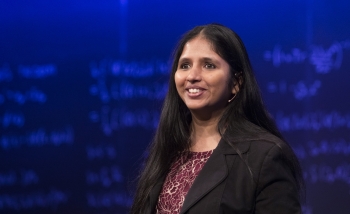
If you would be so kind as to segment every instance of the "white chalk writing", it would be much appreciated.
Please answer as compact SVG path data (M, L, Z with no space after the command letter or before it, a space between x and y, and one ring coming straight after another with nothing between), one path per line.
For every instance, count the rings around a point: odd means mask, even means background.
M47 131L43 128L40 128L34 131L31 131L24 135L2 135L0 138L0 148L7 149L15 148L19 148L23 146L32 147L40 147L45 145L49 145L58 146L64 144L72 144L74 141L74 131L71 126L67 126L60 130Z
M350 141L348 141L342 138L338 139L327 140L315 141L309 141L305 143L293 146L293 148L299 159L304 159L310 157L315 157L323 155L343 155L347 156L350 155Z
M301 114L295 113L289 114L291 115L286 115L282 112L278 112L275 116L276 122L281 131L309 130L316 131L323 129L332 129L343 128L350 129L350 113L341 113L336 111L326 112L318 111L313 112L309 112Z
M129 81L123 81L119 83L117 82L112 83L109 88L104 81L99 81L99 83L90 87L90 94L99 96L102 102L108 102L112 99L116 100L121 99L130 99L141 98L152 99L152 100L156 99L160 100L164 98L168 88L168 84L166 83L158 84L160 83L148 84L139 84L133 83Z
M7 113L6 111L2 117L0 115L0 122L2 125L2 127L6 128L12 125L17 127L21 127L23 126L25 122L25 118L23 114L21 113L12 112L8 111Z
M86 183L89 185L101 185L104 187L109 187L114 183L119 183L124 181L124 177L122 175L118 166L112 166L110 167L103 167L101 168L97 171L88 170L86 173Z
M167 79L168 73L169 73L167 64L163 61L157 60L146 62L127 62L119 60L114 61L110 60L103 60L98 63L92 62L90 68L91 75L97 82L91 85L89 91L92 96L98 96L103 103L107 103L112 100L144 98L154 100L154 99L161 100L164 98L168 88ZM143 78L143 82L139 80ZM165 79L162 82L161 79Z
M29 101L34 102L41 103L45 103L47 99L47 97L45 93L35 87L33 87L27 91L23 92L18 91L14 90L5 90L5 95L8 100L10 100L14 101L14 102L22 105Z
M119 60L114 61L108 60L103 60L99 63L93 62L90 65L91 76L94 78L106 78L106 76L123 77L141 78L150 77L154 75L167 75L169 72L169 66L165 62L157 60L149 62L127 62Z
M110 108L109 106L103 106L100 113L95 111L90 112L89 117L92 122L100 122L102 130L106 135L110 135L113 131L122 128L138 127L142 127L148 129L153 129L157 127L159 118L159 112L154 110L139 109L135 110L130 110L114 108Z
M273 49L272 51L265 51L264 55L264 59L267 61L272 61L274 66L277 67L278 67L283 63L288 63L286 64L294 63L296 63L295 64L304 62L307 57L308 57L308 53L297 48L293 48L290 53L286 53L282 51L282 48L278 45L276 45Z
M133 201L131 197L125 193L121 192L109 192L93 193L89 192L86 196L87 198L88 206L96 208L109 207L114 206L112 205L117 205L125 207L130 207Z
M115 148L111 145L101 145L95 146L90 145L86 146L86 151L88 160L93 160L106 158L109 159L115 159L117 155L117 152Z
M335 42L327 49L321 46L313 45L310 47L311 51L303 51L298 48L294 48L288 53L284 52L280 46L278 45L275 46L272 51L264 51L264 59L267 61L271 61L275 67L279 67L282 63L291 64L298 64L306 62L307 59L309 59L310 64L314 65L316 73L324 74L328 73L332 70L338 70L341 66L343 59L343 49L349 49L349 41L344 41L340 42Z
M305 180L309 181L312 183L322 182L329 183L333 183L337 181L338 181L342 182L346 184L350 187L350 164L348 163L344 163L334 167L326 164L314 164L307 168L307 170L304 170L304 176Z
M295 99L300 100L314 96L316 97L318 89L322 86L321 81L317 80L313 81L313 83L309 84L308 84L303 81L300 81L295 84L288 85L290 86L289 87L285 81L275 82L269 82L267 86L267 88L268 92L273 93L277 93L284 94L288 92L288 91L292 92L295 98Z
M335 154L350 155L350 142L343 139L339 139L341 140L333 140L331 141L323 140L319 142L309 141L307 144L309 151L310 156L314 157L317 156L327 154Z
M39 178L35 171L31 170L21 170L17 171L11 170L7 172L0 172L0 187L3 186L8 186L19 185L26 186L38 183L39 179Z
M59 204L65 203L68 199L68 194L61 191L54 189L49 190L51 191L46 192L42 191L38 191L30 193L24 194L0 194L0 210L3 209L11 209L19 211L20 210L28 209L38 207L56 208Z
M23 66L19 66L18 71L19 74L23 77L29 79L40 79L45 78L49 76L55 75L57 73L57 69L55 65L53 64L48 64L44 65L39 65Z

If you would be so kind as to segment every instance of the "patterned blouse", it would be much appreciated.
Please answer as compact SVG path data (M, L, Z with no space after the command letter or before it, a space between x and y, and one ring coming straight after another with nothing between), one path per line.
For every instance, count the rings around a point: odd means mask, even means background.
M209 151L201 152L190 152L188 156L184 153L173 163L163 185L162 189L159 196L158 201L156 208L156 214L179 214L183 204L187 193L192 185L195 179L199 173L210 156L214 150Z

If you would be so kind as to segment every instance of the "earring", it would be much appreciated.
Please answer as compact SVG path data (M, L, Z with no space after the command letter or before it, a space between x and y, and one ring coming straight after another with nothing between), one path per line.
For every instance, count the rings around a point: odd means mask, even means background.
M228 101L229 103L233 101L233 100L236 96L236 94L234 94L234 96L230 99Z

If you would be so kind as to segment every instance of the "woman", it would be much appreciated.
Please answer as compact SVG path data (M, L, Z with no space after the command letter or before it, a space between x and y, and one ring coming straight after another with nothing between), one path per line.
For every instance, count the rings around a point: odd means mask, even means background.
M227 213L281 213L285 214L301 212L299 198L302 182L299 163L291 149L282 137L265 108L244 46L238 35L228 28L217 24L211 24L204 26L198 26L186 33L180 41L175 51L168 93L165 99L157 131L149 150L149 154L140 177L133 205L131 209L131 214L172 213L204 214Z

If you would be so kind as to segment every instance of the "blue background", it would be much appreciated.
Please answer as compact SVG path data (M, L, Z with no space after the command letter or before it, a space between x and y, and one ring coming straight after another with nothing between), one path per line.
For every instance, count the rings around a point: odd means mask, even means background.
M350 78L350 3L345 0L334 1L330 0L241 1L177 0L106 0L102 1L84 0L20 1L1 0L0 8L0 213L126 213L132 202L132 192L144 152L153 135L156 128L162 101L166 92L172 50L183 33L195 26L215 22L223 24L235 30L242 38L247 48L267 106L282 132L293 148L301 161L307 186L305 203L303 209L305 214L349 213L350 209L350 86L348 82Z

